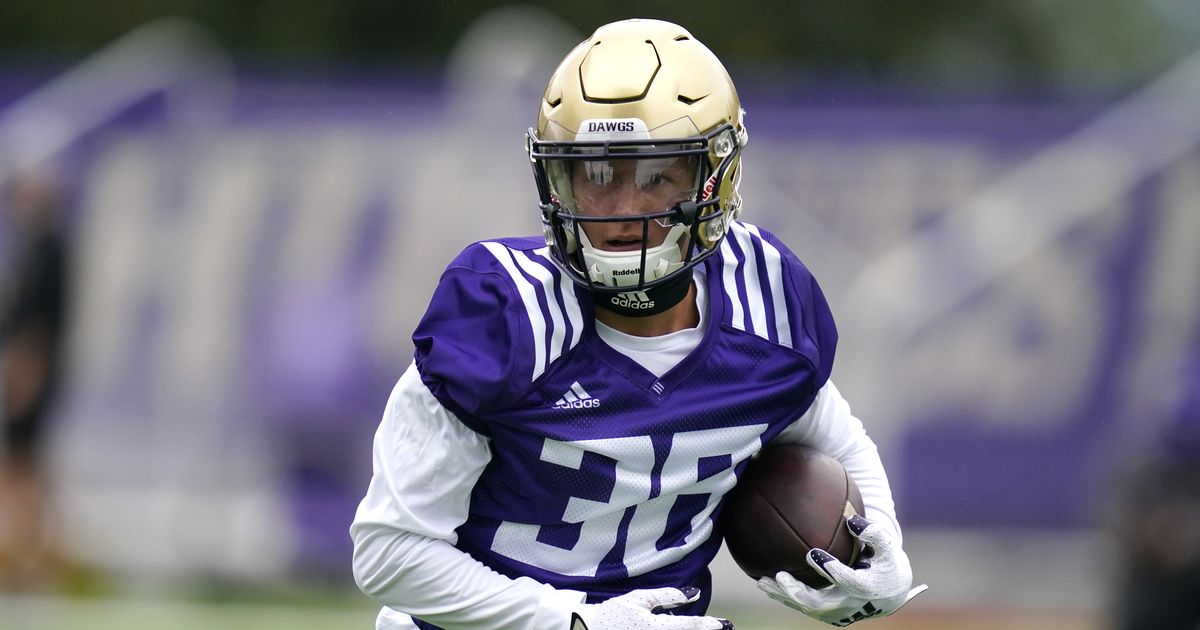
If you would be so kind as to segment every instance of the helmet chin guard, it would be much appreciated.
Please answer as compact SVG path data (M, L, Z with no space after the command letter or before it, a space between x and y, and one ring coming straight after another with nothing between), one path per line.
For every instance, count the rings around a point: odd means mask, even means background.
M587 266L588 275L593 283L607 287L635 288L645 282L651 282L665 277L683 266L681 246L681 240L686 234L686 225L676 225L671 228L664 242L660 245L646 248L638 252L614 252L596 248L590 242L585 232L580 230L580 236L583 260Z

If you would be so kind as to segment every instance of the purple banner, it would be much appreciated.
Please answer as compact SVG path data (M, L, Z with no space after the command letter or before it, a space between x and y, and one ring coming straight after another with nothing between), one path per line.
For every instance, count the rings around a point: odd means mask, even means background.
M520 142L539 95L535 89L430 82L393 76L346 86L243 80L233 84L232 100L183 121L173 116L168 99L138 101L118 117L78 134L59 158L78 261L71 372L55 446L67 513L95 533L80 535L83 547L121 532L111 506L129 506L147 551L109 560L155 570L182 534L197 563L239 563L205 553L275 544L277 564L317 572L344 573L350 545L345 530L370 475L371 435L392 384L412 358L409 336L445 263L473 239L539 232L534 186ZM828 295L844 339L833 377L877 440L889 466L902 520L909 526L1078 528L1093 525L1122 463L1159 438L1196 390L1197 334L1200 257L1194 245L1200 176L1192 137L1164 154L1113 143L1114 133L1095 123L1127 106L1153 107L1136 99L1073 106L1054 102L919 104L899 100L796 104L749 83L741 87L751 139L745 158L745 219L778 233L813 269ZM295 524L293 539L271 540L279 522ZM146 496L158 498L154 508L133 507Z

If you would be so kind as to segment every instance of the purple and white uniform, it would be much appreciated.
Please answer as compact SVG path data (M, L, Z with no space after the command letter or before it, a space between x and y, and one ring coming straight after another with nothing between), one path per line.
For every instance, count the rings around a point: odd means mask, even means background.
M749 224L735 223L720 250L695 270L701 326L658 338L630 338L595 321L590 298L551 263L543 239L506 239L470 245L447 269L415 334L415 362L394 390L376 438L374 478L354 520L355 574L364 590L386 604L378 627L413 627L403 611L421 620L416 625L474 622L483 627L566 628L570 607L643 588L696 586L705 596L675 612L701 615L708 605L711 582L707 566L721 545L713 527L725 494L733 487L748 458L772 440L809 444L842 460L861 488L869 517L899 534L887 481L874 446L829 379L838 334L820 288L802 263L773 236Z

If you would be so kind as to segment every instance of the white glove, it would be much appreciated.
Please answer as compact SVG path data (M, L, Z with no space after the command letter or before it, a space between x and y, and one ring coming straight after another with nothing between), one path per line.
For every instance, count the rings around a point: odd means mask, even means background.
M669 614L655 614L655 611L672 608L696 601L700 595L700 590L694 587L635 590L597 604L584 604L572 614L570 630L733 630L733 624L727 620L712 617L694 616L673 616Z
M784 571L774 577L759 578L758 587L770 597L811 617L836 626L844 626L869 617L890 615L927 588L924 584L912 588L913 575L908 557L888 532L857 515L847 520L849 531L866 545L853 569L821 549L812 549L806 558L811 567L829 578L833 585L822 589L811 588Z

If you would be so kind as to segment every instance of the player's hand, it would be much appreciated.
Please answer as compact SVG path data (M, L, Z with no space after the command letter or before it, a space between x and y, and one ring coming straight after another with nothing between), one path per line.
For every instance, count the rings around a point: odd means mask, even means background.
M889 533L858 515L847 520L849 531L866 545L854 567L849 567L821 549L810 550L807 560L812 567L829 578L833 585L822 589L811 588L784 571L773 577L762 577L757 586L770 597L811 617L836 626L845 626L865 618L889 615L929 587L923 584L912 588L913 575L908 557Z
M693 587L669 588L636 590L598 604L584 604L572 614L570 630L621 630L626 629L649 630L733 630L733 624L727 620L712 617L694 616L674 616L667 614L654 614L660 610L665 610L696 601L700 595L700 590Z

